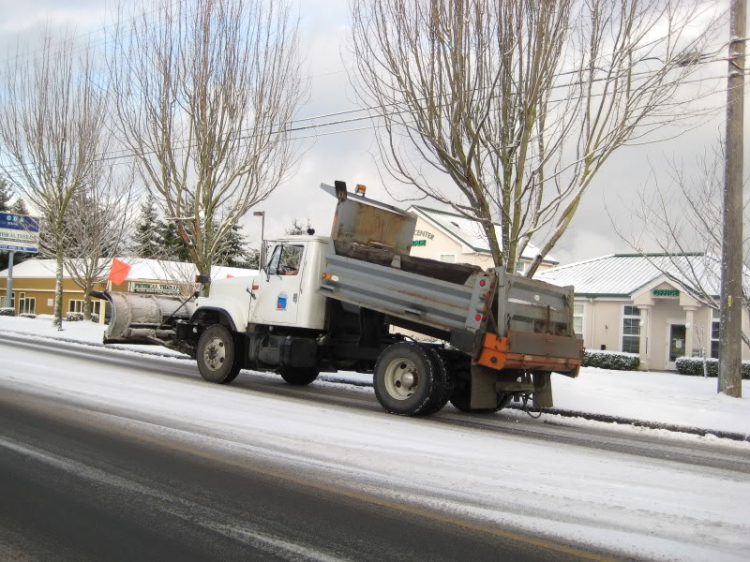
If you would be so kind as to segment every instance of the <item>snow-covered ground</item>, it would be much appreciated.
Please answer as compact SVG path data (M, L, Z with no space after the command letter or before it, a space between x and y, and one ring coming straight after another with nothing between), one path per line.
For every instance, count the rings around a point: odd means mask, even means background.
M279 463L289 472L358 494L410 505L445 518L475 521L489 529L514 529L538 536L615 549L629 556L686 561L744 561L750 549L750 478L744 473L601 449L530 437L522 432L476 430L457 424L390 416L380 412L281 396L248 384L225 386L205 384L195 373L171 377L127 364L108 364L102 368L85 358L68 353L53 361L4 344L0 376L0 392L29 393L66 402L97 418L99 424L114 424L162 443L179 442L243 461ZM636 398L638 384L596 384L603 376L618 380L614 373L586 372L579 386L580 402L596 404L601 388ZM154 365L186 364L174 358L154 358ZM702 391L689 385L680 394L698 395ZM68 336L91 328L71 327ZM0 329L22 325L4 320ZM618 378L633 382L628 372ZM661 382L666 375L651 375ZM606 400L616 402L616 393Z
M746 434L750 434L750 381L743 381L743 398L737 399L716 393L716 378L691 377L671 373L612 371L595 368L583 368L579 377L574 380L560 375L553 378L554 401L557 408L592 414L601 414L632 419ZM88 322L65 322L63 331L54 330L49 319L40 318L34 319L7 317L0 317L0 331L17 332L38 336L100 344L105 326ZM324 376L324 380L368 384L371 380L371 376L352 373L339 373L331 376ZM165 348L157 346L129 346L117 345L117 349L128 349L180 355Z

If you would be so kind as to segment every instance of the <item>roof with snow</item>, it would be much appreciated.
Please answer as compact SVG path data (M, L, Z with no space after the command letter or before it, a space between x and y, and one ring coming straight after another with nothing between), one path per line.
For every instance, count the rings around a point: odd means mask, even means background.
M720 258L709 254L697 253L688 253L671 256L665 254L614 254L557 267L540 272L534 278L561 286L573 285L577 296L601 296L628 297L640 289L662 276L689 292L695 284L695 280L700 280L702 287L713 296L719 295L720 265Z
M119 259L131 267L126 280L145 280L174 281L184 279L192 280L198 272L194 264L190 263L149 259L124 257ZM55 259L30 259L13 266L13 278L55 278ZM258 274L257 270L219 266L212 266L211 280L223 279L229 277L241 277L254 276ZM7 277L7 270L0 272L0 277ZM66 270L66 276L71 277L70 272Z
M479 221L473 220L456 213L424 207L419 205L413 205L407 210L415 213L442 230L449 236L457 240L478 253L490 253L490 248L485 236L484 230ZM533 260L540 251L537 247L529 243L524 250L521 257L527 260ZM548 254L542 261L547 264L556 264L560 262ZM500 225L495 222L495 228L498 239L502 245L502 234Z

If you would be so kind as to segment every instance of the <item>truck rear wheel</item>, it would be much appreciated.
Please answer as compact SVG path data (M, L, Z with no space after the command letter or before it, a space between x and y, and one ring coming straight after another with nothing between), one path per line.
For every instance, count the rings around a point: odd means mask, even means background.
M306 368L282 366L280 370L281 376L285 382L292 385L303 386L311 383L319 376L319 370L316 368Z
M390 413L408 416L425 416L436 412L446 404L449 386L446 369L433 350L427 349L415 343L402 342L391 345L381 354L376 363L374 373L374 388L377 399L383 408Z
M220 384L228 384L236 378L241 370L241 366L237 356L237 346L231 331L225 326L216 324L209 327L202 333L198 344L196 357L199 370L203 378L207 381Z

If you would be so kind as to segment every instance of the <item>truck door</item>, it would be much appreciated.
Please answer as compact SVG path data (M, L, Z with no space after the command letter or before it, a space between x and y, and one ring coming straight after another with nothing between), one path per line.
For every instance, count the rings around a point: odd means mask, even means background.
M266 271L261 271L258 280L258 288L255 292L257 297L255 306L251 312L251 323L257 323L283 325L294 325L297 320L297 316L301 282L303 275L303 259L306 245L298 243L279 243L274 249Z

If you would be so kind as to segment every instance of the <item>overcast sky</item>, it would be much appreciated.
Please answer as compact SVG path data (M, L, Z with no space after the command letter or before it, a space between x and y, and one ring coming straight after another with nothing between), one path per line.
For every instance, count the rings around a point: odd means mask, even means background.
M647 184L653 168L661 170L668 159L682 162L691 169L694 161L717 143L723 134L723 115L719 112L713 119L673 140L647 146L620 148L597 176L568 232L552 253L558 260L565 263L619 251L632 251L613 231L606 208L617 214L619 221L626 230L629 224L628 207L634 204L634 195ZM267 238L280 235L293 218L309 219L320 234L328 234L335 201L317 188L320 183L343 179L351 186L357 183L367 184L369 196L388 199L374 161L374 134L365 122L354 122L330 127L300 131L303 154L295 174L257 209L267 212L266 229ZM348 0L299 0L302 49L310 82L309 100L298 112L301 119L358 108L347 74ZM83 36L103 42L102 27L114 5L101 0L0 0L0 61L5 61L16 45L37 40L42 25L72 25ZM260 227L257 218L250 216L243 220L244 233L254 240L259 239ZM750 121L750 110L745 110L745 129ZM320 124L324 119L305 121L305 125ZM723 93L713 99L717 105L725 98ZM716 72L722 72L725 65L716 65ZM747 163L750 146L749 142L745 146ZM746 163L745 172L750 172L750 167Z

